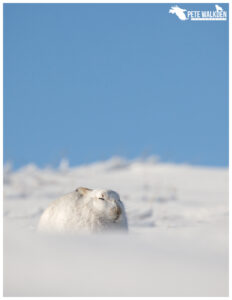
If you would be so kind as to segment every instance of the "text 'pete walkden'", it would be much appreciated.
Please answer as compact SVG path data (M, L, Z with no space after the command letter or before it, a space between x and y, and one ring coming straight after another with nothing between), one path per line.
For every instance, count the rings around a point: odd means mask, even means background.
M213 10L188 10L180 7L176 5L171 7L169 10L169 13L172 14L176 15L181 21L226 21L227 19L227 11L220 6L216 4Z

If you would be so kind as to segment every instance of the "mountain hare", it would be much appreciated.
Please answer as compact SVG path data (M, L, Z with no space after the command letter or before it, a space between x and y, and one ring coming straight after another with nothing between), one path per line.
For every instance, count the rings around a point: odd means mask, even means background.
M45 210L40 219L38 227L38 230L42 232L74 233L79 232L96 232L108 230L122 230L127 231L128 229L126 213L123 204L120 199L119 195L115 192L110 190L93 190L81 187L72 192L67 194L52 202L49 207Z

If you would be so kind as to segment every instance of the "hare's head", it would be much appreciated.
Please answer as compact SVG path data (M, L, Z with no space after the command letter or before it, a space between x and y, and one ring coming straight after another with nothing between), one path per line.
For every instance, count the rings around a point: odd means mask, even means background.
M115 222L119 221L122 216L124 212L124 208L123 204L120 199L119 195L115 192L110 190L92 190L84 188L78 188L77 191L78 192L80 196L84 196L86 204L94 211L96 216L100 218L98 219L104 220L110 222Z

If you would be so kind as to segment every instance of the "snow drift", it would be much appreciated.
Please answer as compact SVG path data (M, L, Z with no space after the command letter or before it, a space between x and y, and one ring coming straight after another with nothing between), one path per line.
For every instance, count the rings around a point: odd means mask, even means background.
M4 172L4 296L228 296L228 168L211 168L162 163L153 159L129 161L118 158L113 159L84 166L70 167L63 161L58 169L46 167L42 169L32 164L15 171L6 164ZM129 235L109 235L50 237L37 234L35 230L40 216L49 203L58 197L74 190L80 186L95 188L112 189L118 192L125 205L128 217L129 227Z

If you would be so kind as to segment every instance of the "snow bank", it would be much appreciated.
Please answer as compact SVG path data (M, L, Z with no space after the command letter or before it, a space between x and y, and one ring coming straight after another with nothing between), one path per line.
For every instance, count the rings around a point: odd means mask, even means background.
M117 157L107 161L71 168L65 160L58 169L48 168L41 169L34 165L29 165L13 172L9 166L5 166L4 179L4 296L228 296L228 170L223 168L208 168L160 163L155 159L127 161ZM39 217L50 201L57 197L73 190L79 186L112 189L119 192L127 211L130 231L129 235L113 235L50 237L38 235L35 230Z

